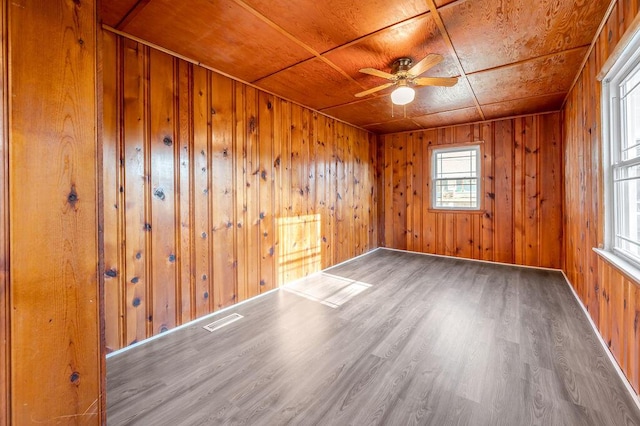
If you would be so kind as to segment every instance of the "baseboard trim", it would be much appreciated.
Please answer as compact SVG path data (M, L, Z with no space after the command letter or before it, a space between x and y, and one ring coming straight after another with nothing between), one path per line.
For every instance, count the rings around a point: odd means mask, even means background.
M119 355L129 350L145 344L165 336L182 329L193 326L200 321L206 320L224 313L236 308L248 302L254 301L267 295L278 291L280 288L276 288L260 294L253 297L208 314L185 323L161 333L132 344L112 352L106 355L106 359Z
M605 352L614 368L639 410L640 410L640 397L635 391L606 343L602 337L597 327L583 303L571 283L564 271L561 271L565 279L565 281L570 289L575 299L581 308Z
M325 269L306 276L282 285L282 286L229 306L217 311L213 312L180 325L167 331L150 337L107 354L106 359L119 355L127 351L182 329L193 326L202 321L227 312L249 302L254 301L262 297L280 290L281 287L287 286L309 277L323 272L344 264L348 263L366 255L370 254L380 249L380 246L366 252Z
M578 303L601 345L623 384L640 411L640 396L635 391L610 350L600 333L596 325L593 321L588 311L582 302L565 273L562 269L513 264L477 259L464 258L460 257L418 252L407 250L403 250L392 248L380 247L379 249L401 252L405 252L430 256L486 263L493 264L497 264L531 269L555 271L562 273L563 277L575 299Z
M404 250L392 248L384 247L379 247L379 249L402 252L417 254L436 257L454 259L476 262L491 264L496 265L502 265L521 268L543 270L553 271L557 271L562 272L562 269L545 267L525 265L502 262L480 259L468 258L455 256L427 253L408 250Z

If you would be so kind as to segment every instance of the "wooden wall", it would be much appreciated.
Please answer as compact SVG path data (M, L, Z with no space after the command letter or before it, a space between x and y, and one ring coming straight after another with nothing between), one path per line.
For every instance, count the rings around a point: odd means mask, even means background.
M60 1L44 0L2 2L0 17L2 21L2 101L0 156L0 327L1 348L0 361L0 424L98 424L104 420L104 354L101 348L100 310L98 209L98 97L96 5L94 0Z
M409 133L381 135L378 155L380 204L384 215L379 232L381 246L445 255L535 266L558 268L563 267L562 200L562 154L561 119L559 112L533 116ZM427 159L429 146L465 143L482 140L484 152L482 163L482 185L483 209L479 211L443 212L430 209L430 165Z
M1 0L0 5L0 71L0 99L2 106L2 113L0 113L0 239L0 425L10 425L10 419L10 352L9 338L10 334L10 323L9 319L10 309L8 293L9 287L9 224L8 220L9 198L9 182L8 178L9 168L9 147L7 135L7 104L6 91L7 77L6 73L7 57L7 37L6 0Z
M604 228L602 202L603 198L601 160L601 83L595 78L627 28L638 13L638 0L619 0L614 8L601 33L575 86L569 95L563 111L565 156L565 200L566 274L637 393L640 389L638 374L640 363L638 352L640 340L637 324L640 316L640 303L637 297L639 284L630 281L594 253L591 248L602 246Z
M376 247L375 214L375 139L372 135L128 39L104 33L104 113L105 295L106 340L108 349L121 348L227 306L252 297L290 281L348 259Z

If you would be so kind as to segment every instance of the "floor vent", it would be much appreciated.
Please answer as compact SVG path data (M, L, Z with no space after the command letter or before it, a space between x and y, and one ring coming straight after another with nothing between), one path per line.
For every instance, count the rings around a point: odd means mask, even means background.
M230 315L213 322L203 327L205 329L211 332L215 331L243 318L240 314L235 313Z

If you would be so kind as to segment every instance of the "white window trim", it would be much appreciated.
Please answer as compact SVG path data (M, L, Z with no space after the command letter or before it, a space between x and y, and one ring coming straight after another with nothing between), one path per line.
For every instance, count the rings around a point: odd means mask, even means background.
M440 211L480 211L482 207L482 200L481 196L482 192L482 179L481 160L482 152L480 143L468 144L448 147L445 145L437 148L433 148L431 152L431 171L430 175L431 189L431 208ZM470 177L476 179L477 183L476 188L476 193L477 207L461 207L457 206L453 207L446 206L438 207L436 201L436 197L437 189L435 183L438 180L443 180L435 178L437 170L436 163L437 153L444 152L473 151L471 150L476 150L476 177Z
M640 279L640 262L628 256L623 252L615 248L615 213L613 171L613 155L614 149L619 150L617 146L620 142L621 127L617 125L619 118L620 106L616 96L620 82L626 78L631 70L640 64L640 30L633 35L633 36L612 67L606 74L602 81L601 111L602 133L602 157L604 184L604 250L593 248L596 252L630 276Z

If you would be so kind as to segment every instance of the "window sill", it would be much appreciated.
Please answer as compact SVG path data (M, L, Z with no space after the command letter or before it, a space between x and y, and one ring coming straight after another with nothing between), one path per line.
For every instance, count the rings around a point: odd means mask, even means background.
M617 255L611 251L597 248L593 248L593 251L597 253L600 257L623 274L629 279L633 281L638 285L640 285L640 268L639 268L623 258Z
M438 209L430 208L427 210L431 213L457 214L473 214L484 215L486 211L484 210L459 209Z

